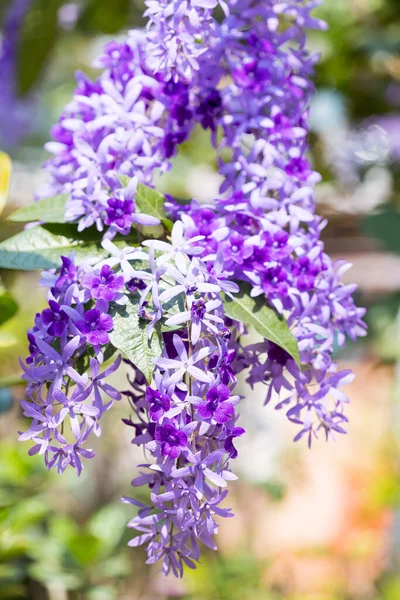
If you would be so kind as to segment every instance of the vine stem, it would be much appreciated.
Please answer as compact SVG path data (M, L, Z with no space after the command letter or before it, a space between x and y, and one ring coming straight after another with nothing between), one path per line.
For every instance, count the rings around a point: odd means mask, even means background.
M191 339L191 326L189 321L188 326L188 356L190 360L193 354L193 345ZM187 381L186 381L188 388L188 396L192 396L193 391L192 382L192 377L190 373L186 373L186 377ZM193 431L190 437L190 440L193 446L193 450L195 454L196 449L195 444L195 434ZM190 404L191 418L193 422L194 419L194 408L193 404Z

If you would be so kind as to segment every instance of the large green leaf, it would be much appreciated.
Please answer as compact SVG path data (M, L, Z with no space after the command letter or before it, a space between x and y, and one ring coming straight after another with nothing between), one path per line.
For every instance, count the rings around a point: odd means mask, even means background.
M33 0L24 20L18 39L17 58L17 83L18 93L22 95L26 94L36 82L43 70L46 63L50 56L58 35L58 12L63 0Z
M155 365L155 359L161 355L162 349L162 337L160 332L156 327L150 340L147 334L147 322L138 316L138 309L139 299L134 298L132 302L123 307L115 305L111 312L114 322L114 329L109 335L110 340L113 345L127 356L144 375L150 384Z
M56 224L65 223L65 207L68 195L57 195L57 196L46 198L42 200L33 202L19 209L11 214L8 218L9 221L16 222L26 223L34 221L43 221L47 223L54 223Z
M293 357L299 366L300 361L297 341L290 331L285 320L277 314L275 310L265 304L265 300L260 297L256 298L251 298L250 293L251 289L249 285L241 283L239 293L232 299L225 295L223 301L225 313L229 318L242 322L247 326L253 326L258 333L264 338L276 344L282 348Z
M74 252L75 262L78 264L84 260L92 265L108 255L105 251L97 245L75 240L66 236L53 234L45 228L38 226L24 231L0 243L0 268L24 270L46 269L60 266L60 257Z
M171 231L173 224L168 218L164 206L165 198L163 194L154 189L139 183L136 190L135 201L136 205L140 212L158 218L164 226L167 231Z

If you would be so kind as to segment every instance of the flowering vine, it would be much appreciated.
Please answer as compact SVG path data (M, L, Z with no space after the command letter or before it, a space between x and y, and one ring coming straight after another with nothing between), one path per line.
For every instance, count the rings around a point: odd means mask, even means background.
M48 307L37 316L28 336L31 355L22 363L28 398L20 403L31 424L19 439L32 441L31 454L42 453L48 467L64 471L69 465L81 473L84 461L95 454L86 446L91 435L101 435L101 416L125 395L132 411L123 422L132 429L133 443L146 449L151 458L131 484L150 487L149 503L123 498L139 510L129 524L137 533L129 545L146 545L149 564L162 560L162 572L182 576L184 565L193 569L200 556L199 541L214 549L219 517L234 516L223 504L227 494L227 482L236 479L229 464L238 455L234 440L244 434L237 410L240 399L234 390L238 373L246 369L248 383L264 382L267 402L273 401L298 428L295 440L344 433L347 419L343 410L348 400L341 387L352 379L351 371L339 371L332 358L333 346L365 334L364 309L357 308L352 298L355 286L342 284L340 277L348 267L342 260L332 264L319 237L325 222L316 215L313 186L320 178L307 161L308 102L313 90L310 78L316 57L307 51L305 29L325 27L310 12L318 3L294 0L288 2L237 0L228 4L215 0L148 1L145 15L150 19L145 32L131 32L124 43L110 42L96 64L106 69L94 83L79 73L77 92L52 131L53 140L46 147L54 155L46 165L50 178L36 203L13 214L12 220L42 222L0 245L0 266L46 269L42 281L48 288ZM179 145L188 138L195 124L207 129L217 150L222 183L219 197L209 205L199 205L195 200L183 206L153 188L155 171L167 172ZM122 394L106 381L121 363L121 352L129 370L129 389ZM249 327L261 334L260 342L250 345L245 341ZM219 5L225 17L216 22L213 10Z

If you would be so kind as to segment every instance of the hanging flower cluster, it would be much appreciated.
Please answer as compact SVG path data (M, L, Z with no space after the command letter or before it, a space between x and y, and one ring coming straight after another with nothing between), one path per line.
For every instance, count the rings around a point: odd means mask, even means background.
M109 365L115 351L122 353L130 371L127 396L132 412L123 422L133 430L133 443L144 447L153 460L145 464L132 486L149 485L150 495L148 505L126 497L139 511L128 525L139 532L130 545L146 544L149 564L161 560L163 572L182 576L184 564L192 569L199 558L199 541L214 549L219 517L233 516L223 505L228 481L236 479L229 462L236 457L235 439L245 433L238 423L236 408L240 398L234 392L237 374L245 369L249 384L266 384L266 403L273 399L299 429L295 439L344 434L346 396L340 388L352 379L351 371L339 371L332 359L333 345L365 335L364 312L353 302L354 285L343 285L341 276L349 266L341 261L332 264L319 237L325 222L315 214L314 185L320 178L307 161L308 103L313 88L310 81L316 57L307 51L305 29L325 27L309 13L318 2L236 0L228 4L214 0L147 0L148 27L145 32L131 32L124 43L109 43L96 65L106 69L94 83L79 73L77 91L52 132L53 140L46 148L55 155L46 165L51 180L39 193L35 217L44 224L22 233L17 248L37 233L45 250L36 250L35 268L55 265L42 276L48 288L49 307L37 316L29 335L30 355L23 366L28 386L22 407L32 426L19 437L34 442L30 453L43 453L48 467L63 472L68 465L82 472L82 459L94 456L86 444L90 434L100 435L99 418L123 395L105 381L121 364L121 355ZM187 139L196 124L208 130L217 150L222 183L219 197L209 205L168 201L152 187L155 172L167 172L179 145ZM261 335L261 341L248 346L245 336L251 326ZM66 222L57 228L45 224L60 223L60 205ZM222 22L215 21L214 11L220 4ZM15 266L15 253L5 266Z

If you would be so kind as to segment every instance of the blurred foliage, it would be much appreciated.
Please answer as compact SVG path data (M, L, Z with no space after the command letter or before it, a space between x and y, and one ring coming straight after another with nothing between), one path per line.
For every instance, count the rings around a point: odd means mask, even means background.
M388 207L387 209L377 214L369 215L366 216L363 221L363 229L366 234L378 240L383 249L400 255L400 212L396 210L392 207Z
M60 37L64 33L65 25L63 21L63 10L75 12L78 16L75 24L72 20L76 32L81 32L85 34L114 34L141 21L141 13L131 0L83 0L73 3L66 0L32 0L24 20L20 36L18 52L18 92L22 96L28 93L39 81ZM2 0L0 11L0 29L11 4L11 0ZM66 28L71 27L67 19Z
M127 27L132 13L132 4L131 0L114 0L110 2L95 0L88 0L85 7L83 8L81 17L78 24L84 31L91 33L97 33L114 34Z
M263 565L250 555L233 555L226 558L219 556L211 558L205 558L199 568L195 571L186 571L186 576L195 590L195 596L200 600L207 600L215 598L219 600L277 600L278 596L268 591L263 583Z
M58 32L58 11L61 5L61 0L53 0L49 3L48 0L34 0L28 11L21 30L19 39L17 72L18 72L17 88L20 95L25 95L32 87L41 74L45 64L50 55L56 41Z
M23 447L5 441L0 443L0 600L10 600L17 598L44 598L42 594L30 596L30 585L33 580L40 583L44 589L57 588L61 590L79 590L87 599L101 598L112 600L117 597L118 583L130 574L129 550L117 551L126 545L124 534L126 528L127 514L118 504L104 506L94 513L83 525L69 516L53 509L46 494L54 478L45 469L41 457L28 457Z

